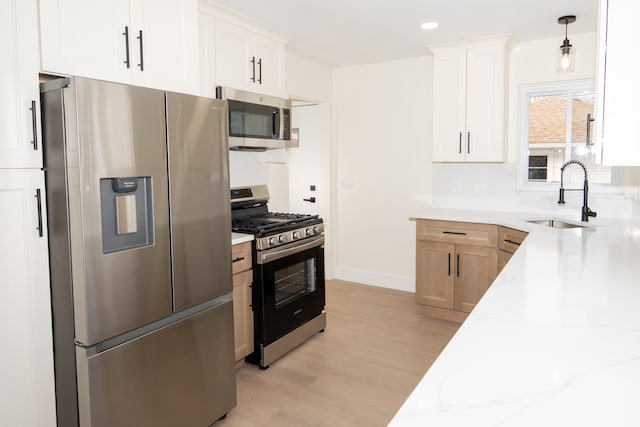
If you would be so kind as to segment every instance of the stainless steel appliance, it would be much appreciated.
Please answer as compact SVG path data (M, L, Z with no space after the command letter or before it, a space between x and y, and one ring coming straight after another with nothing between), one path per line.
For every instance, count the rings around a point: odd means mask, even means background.
M236 405L233 332L226 102L217 100L81 78L65 78L42 83L41 90L49 227L57 412L59 426L209 426Z
M243 188L231 188L233 231L252 234L256 237L253 243L254 257L254 278L252 298L252 305L254 312L254 352L245 359L265 369L275 360L326 327L324 259L324 223L318 215L270 213L267 206L269 195L266 186L254 186Z
M291 100L253 93L230 88L225 88L218 86L216 90L216 98L226 100L228 104L229 145L231 150L262 151L269 149L284 148L290 147L291 131Z

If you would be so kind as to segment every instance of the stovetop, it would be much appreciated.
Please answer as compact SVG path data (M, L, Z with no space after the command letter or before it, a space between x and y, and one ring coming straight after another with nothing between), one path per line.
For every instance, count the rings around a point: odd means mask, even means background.
M309 239L322 239L324 232L323 220L317 215L282 213L269 212L267 205L269 199L268 190L265 185L231 188L232 231L242 233L253 234L255 238L255 247L257 251L283 246L291 247L292 245L309 243Z
M282 213L272 213L270 212L265 214L241 217L242 218L234 218L232 222L232 231L236 232L252 234L259 236L266 236L306 226L318 224L322 223L322 219L317 215Z

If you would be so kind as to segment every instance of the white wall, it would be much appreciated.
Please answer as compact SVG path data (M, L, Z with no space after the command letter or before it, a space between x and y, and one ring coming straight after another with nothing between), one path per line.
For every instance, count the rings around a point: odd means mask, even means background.
M336 261L335 276L338 278L410 291L415 291L415 224L408 220L410 216L431 202L432 57L424 57L338 69L334 73L334 135L337 167L336 174L336 216L334 226L336 230Z

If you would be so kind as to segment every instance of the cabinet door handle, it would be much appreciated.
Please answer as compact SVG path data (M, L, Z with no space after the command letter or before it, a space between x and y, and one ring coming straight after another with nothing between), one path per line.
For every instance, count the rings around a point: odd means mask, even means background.
M252 74L251 81L254 82L256 81L256 72L255 67L256 65L255 56L252 56L251 62L252 66Z
M451 276L451 253L449 253L448 256L448 276Z
M143 50L143 31L139 29L139 34L137 38L139 41L140 61L141 62L137 65L140 67L140 71L144 71L144 67Z
M504 242L512 244L519 246L522 243L518 242L508 239L504 239Z
M459 154L463 153L462 152L462 132L459 132Z
M446 231L445 231L442 231L443 234L459 235L463 235L464 236L468 234L465 232Z
M233 263L239 262L245 259L245 257L237 257L233 259L232 262Z
M125 41L125 49L126 55L125 59L124 64L126 64L126 68L129 69L130 67L130 57L129 36L129 30L128 26L125 26L124 32L121 34L124 35Z
M34 151L37 151L38 147L37 134L37 118L36 101L32 99L30 109L31 113L32 125L33 140L31 142L33 146Z
M260 58L258 62L259 75L258 79L258 83L261 84L262 84L262 59Z
M460 257L458 253L456 256L456 277L459 277L460 275Z
M37 204L38 224L37 228L39 237L43 237L43 219L42 214L41 193L41 189L37 188L35 196Z
M469 155L470 151L470 132L471 131L467 132L467 152Z

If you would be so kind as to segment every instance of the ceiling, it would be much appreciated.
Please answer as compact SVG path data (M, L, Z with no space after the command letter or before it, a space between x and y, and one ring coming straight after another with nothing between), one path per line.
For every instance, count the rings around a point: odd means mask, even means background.
M352 0L209 0L212 2L257 21L291 37L291 41L287 45L289 49L333 66L346 66L420 56L426 53L424 46L497 34L512 33L519 42L548 38L557 38L559 47L564 37L564 26L557 23L558 17L571 14L577 16L577 21L568 27L568 35L596 31L598 0ZM437 21L441 27L429 31L420 29L418 25L427 21Z

